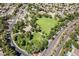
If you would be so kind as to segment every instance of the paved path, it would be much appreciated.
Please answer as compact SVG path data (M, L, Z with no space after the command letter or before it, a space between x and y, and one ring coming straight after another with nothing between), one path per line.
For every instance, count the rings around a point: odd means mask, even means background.
M10 43L11 46L15 47L15 50L22 54L22 55L27 56L31 54L26 53L28 52L24 50L17 46L17 45L13 39L13 35L12 30L13 27L16 23L17 18L18 20L18 16L11 18L13 19L12 24L9 25L9 29L8 30L10 34L11 35L7 38L9 38L11 42ZM25 16L25 12L24 10L24 14ZM22 15L22 17L23 17L23 16Z

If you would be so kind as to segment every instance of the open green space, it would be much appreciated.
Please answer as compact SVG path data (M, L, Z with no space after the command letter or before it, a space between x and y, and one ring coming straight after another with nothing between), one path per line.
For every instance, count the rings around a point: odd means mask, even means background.
M36 22L41 28L43 32L47 33L48 36L52 27L53 28L58 24L58 20L52 18L48 18L42 17L43 18L38 18L38 20Z
M40 26L41 31L28 32L19 34L16 36L14 38L15 41L19 47L25 50L29 53L33 53L42 51L46 48L48 47L48 37L46 36L49 36L50 33L52 28L56 28L54 27L58 25L58 20L53 18L45 17L41 17L43 18L37 18L39 19L35 22L38 26L39 28ZM45 35L46 33L47 35ZM19 25L19 27L20 27L20 26ZM45 33L45 34L44 35L44 33Z
M36 33L36 32L33 34L34 36L32 40L34 47L33 45L34 49L35 51L36 49L36 53L37 52L45 48L46 48L47 44L47 39L42 37L41 33L40 32Z
M38 52L42 50L47 47L48 43L47 39L43 37L42 38L41 32L35 32L34 31L33 36L31 36L32 34L27 33L23 35L24 34L19 34L19 35L14 37L16 38L14 39L20 48L24 49L25 50L29 53ZM29 38L29 36L30 36L30 37Z

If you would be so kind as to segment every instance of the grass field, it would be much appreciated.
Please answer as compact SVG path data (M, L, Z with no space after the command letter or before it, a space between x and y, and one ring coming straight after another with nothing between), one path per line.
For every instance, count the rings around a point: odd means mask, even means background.
M35 44L38 48L40 45L41 42L42 44L43 38L40 33L40 32L32 34L34 35L34 36L32 40L33 40L33 43L35 40Z
M34 49L36 51L42 50L40 49L43 47L44 41L45 41L41 35L41 33L39 31L38 33L34 32L34 36L32 40Z
M38 19L36 23L41 27L42 31L43 31L48 34L46 35L49 35L50 31L50 29L55 27L58 23L58 21L54 19L42 17L43 18L39 18L39 21Z

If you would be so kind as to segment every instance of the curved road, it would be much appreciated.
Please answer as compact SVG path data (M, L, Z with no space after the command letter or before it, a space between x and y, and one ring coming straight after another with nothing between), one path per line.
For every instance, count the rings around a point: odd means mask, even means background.
M14 47L16 48L14 49L20 53L25 56L29 55L27 52L17 46L18 45L14 42L12 34L12 29L16 22L16 18L15 20L16 16L14 19L14 20L10 26L9 24L9 27L8 31L10 35L8 38L10 39L10 44L13 48Z
M12 29L16 23L16 19L17 20L19 16L18 15L20 15L20 14L19 11L17 15L18 16L15 16L12 18L13 20L11 25L10 23L8 27L10 28L6 31L8 31L9 35L7 39L11 40L10 41L10 46L15 48L15 50L19 52L20 53L22 54L20 55L28 56L29 55L30 56L32 54L28 54L27 51L24 50L17 46L18 45L14 42L13 38L12 34L13 35ZM22 17L23 18L26 14L26 10L24 8L24 15L23 13L24 16L21 15Z

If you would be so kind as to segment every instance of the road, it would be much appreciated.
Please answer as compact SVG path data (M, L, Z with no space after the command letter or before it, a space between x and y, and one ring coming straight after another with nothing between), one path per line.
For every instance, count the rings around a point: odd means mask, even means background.
M61 37L66 30L67 32L67 29L70 30L70 27L74 25L76 22L75 20L74 22L73 22L67 27L59 32L57 36L55 37L54 41L51 42L48 47L41 55L44 56L50 56L52 51L55 49L59 42Z
M54 46L58 40L58 39L61 35L63 33L64 29L62 30L58 33L60 35L56 36L57 37L53 40L55 41L51 41L48 47L48 49L43 52L42 56L46 56L50 55L51 51L50 53L51 50Z
M17 45L13 39L13 36L12 29L16 23L16 19L17 20L19 16L17 16L21 14L18 13L16 17L15 15L12 19L13 19L12 24L9 24L8 28L9 27L8 31L10 34L11 35L7 38L10 39L10 45L13 47L15 47L15 50L22 54L22 55L27 56L31 54L26 53L28 52L24 50L17 46ZM25 15L25 10L24 12L24 16L22 16L22 19Z
M57 47L55 55L59 55L59 53L61 49L67 40L68 40L70 33L74 28L73 26L71 29L70 27L70 29L67 33L65 37L63 39L62 44L61 44Z
M75 29L76 29L77 26L79 26L79 20L76 24L76 26L74 26L71 28L70 29L67 33L61 45L60 47L59 45L59 51L55 52L57 53L55 54L59 56L62 50L63 46L66 42L68 39L67 39L72 31Z

